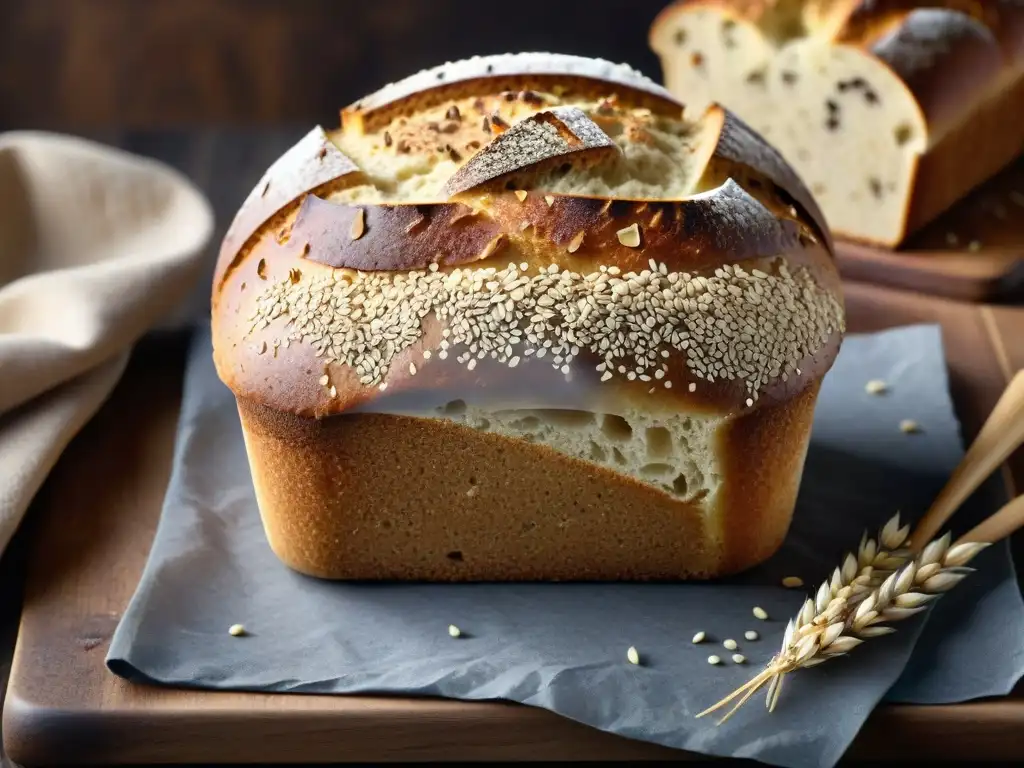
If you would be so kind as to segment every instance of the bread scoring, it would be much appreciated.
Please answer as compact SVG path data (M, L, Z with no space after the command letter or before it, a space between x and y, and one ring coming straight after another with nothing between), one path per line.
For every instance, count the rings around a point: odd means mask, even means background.
M810 0L802 2L771 0L678 0L663 11L651 27L650 44L661 59L667 88L696 109L715 101L736 112L775 145L810 186L836 235L894 247L1020 154L1024 146L1024 5L1017 0L994 0L982 3L965 0Z
M728 572L763 558L781 542L795 498L817 389L840 345L846 321L829 231L813 198L783 159L738 119L713 104L693 118L665 90L628 68L576 57L521 53L448 64L392 85L344 110L339 130L314 129L268 171L239 211L221 252L213 288L214 356L218 371L238 400L260 505L275 552L305 573L358 578L508 578L520 576L655 578ZM674 526L645 568L631 544L621 555L563 534L537 505L541 496L571 508L590 498L603 520L641 508ZM424 473L433 457L458 456L471 487L423 490L426 508L410 508L401 492L383 489ZM529 553L553 535L577 554L538 570ZM495 505L496 484L510 489L512 467L536 474L531 491ZM375 519L373 554L357 553L356 519ZM393 466L381 466L379 449L356 451L353 440L388 440ZM511 536L513 553L492 549ZM447 559L444 546L466 555Z

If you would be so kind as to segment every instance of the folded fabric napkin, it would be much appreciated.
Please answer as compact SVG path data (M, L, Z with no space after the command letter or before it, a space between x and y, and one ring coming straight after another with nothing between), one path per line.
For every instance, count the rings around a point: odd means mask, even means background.
M138 588L113 638L106 661L112 671L131 680L200 688L303 693L381 693L479 700L506 699L546 709L612 733L713 755L753 758L773 765L827 768L837 762L880 699L934 704L1007 693L1024 672L1024 610L1006 543L981 553L976 572L938 602L925 624L920 617L902 622L896 634L867 642L849 656L793 675L774 714L767 715L760 696L723 727L693 715L754 675L779 647L785 622L800 606L806 591L781 588L782 576L801 575L810 590L833 569L866 528L876 528L900 508L910 519L922 514L962 455L960 432L949 396L940 331L932 325L848 338L822 389L796 515L783 549L770 562L735 579L707 584L380 584L324 582L285 569L269 550L259 517L233 396L215 375L208 329L197 334L188 367L172 475L153 547ZM990 482L955 518L961 529L1001 502L999 482ZM892 390L882 398L865 393L865 383L874 377L888 381ZM733 663L722 641L735 638L748 663ZM904 435L897 426L906 417L923 424L922 434ZM708 632L708 642L694 646L689 640L699 629ZM232 638L227 629L240 621L249 635ZM626 660L631 645L640 652L640 666ZM754 605L768 610L769 621L752 616ZM461 639L449 637L449 623L463 630ZM719 654L726 663L710 667L708 655Z
M6 547L31 500L66 445L102 404L122 374L131 346L145 332L163 320L182 301L201 273L203 249L213 230L213 212L202 194L183 176L162 164L77 138L34 132L0 133L0 485L0 554Z

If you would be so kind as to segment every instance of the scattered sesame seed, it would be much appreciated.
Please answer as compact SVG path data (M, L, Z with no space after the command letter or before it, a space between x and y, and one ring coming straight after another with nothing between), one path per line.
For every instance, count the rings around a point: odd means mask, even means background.
M710 665L717 665L721 663L721 658L716 655L710 655L707 660Z
M868 394L875 395L884 394L887 390L887 385L885 381L878 379L874 379L867 382L865 389Z
M696 391L697 387L696 382L692 382L688 385L688 389L691 393Z
M737 653L732 655L732 659L734 663L738 664L742 664L746 662L746 658L743 654Z
M414 363L410 362L409 364L409 368L408 368L410 375L416 375L417 371L417 369Z
M332 385L329 390L329 394L332 399L337 397L337 390L336 386Z
M699 631L692 637L692 643L697 644L702 643L706 638L706 633L703 631Z
M755 618L762 620L767 620L768 616L767 612L759 606L755 606L752 612Z
M746 406L749 407L753 406L754 402L752 398L747 398L746 402Z
M732 639L726 639L723 643L723 647L727 650L733 651L737 649L737 642Z
M325 374L320 377L319 382L321 386L326 387L330 384L329 375Z
M744 633L745 639L749 641L755 641L759 639L759 633L753 630L749 630Z
M235 624L229 627L228 632L232 636L237 637L245 635L246 631L245 627L241 624Z
M550 207L552 206L555 200L555 198L554 197L550 195L546 195L544 198L545 202L549 208Z
M627 247L634 248L639 247L640 243L640 235L638 223L633 223L628 227L618 230L616 233L618 239L621 244Z
M457 626L453 625L449 625L448 630L449 635L453 638L457 638L461 637L461 630Z
M423 350L422 355L424 359L424 360L428 360L431 358L432 354L430 350Z
M575 253L581 246L585 236L585 231L581 231L573 237L567 247L567 251L570 253Z
M515 190L514 194L520 202L525 201L528 196L528 192L524 190Z
M909 419L905 419L900 422L899 427L902 432L908 434L917 433L921 431L921 427L916 421Z
M627 658L629 662L635 665L639 665L640 659L637 649L634 647L630 647L627 651Z
M794 576L787 576L782 579L782 585L787 588L798 588L804 586L804 581L800 577Z

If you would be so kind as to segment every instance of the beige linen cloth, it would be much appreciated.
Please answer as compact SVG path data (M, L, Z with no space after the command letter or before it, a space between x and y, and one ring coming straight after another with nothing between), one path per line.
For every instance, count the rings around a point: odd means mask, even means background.
M81 139L43 133L0 133L0 554L4 551L32 499L67 444L101 406L121 376L133 344L149 329L163 324L188 295L202 271L204 248L213 231L213 213L204 196L182 175L161 164Z

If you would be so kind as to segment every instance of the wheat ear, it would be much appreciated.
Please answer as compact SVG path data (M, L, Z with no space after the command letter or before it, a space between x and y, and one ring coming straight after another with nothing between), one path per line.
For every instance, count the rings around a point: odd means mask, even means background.
M928 544L913 561L906 550L909 527L900 528L898 514L882 528L878 538L881 546L864 536L856 559L850 554L829 580L820 586L814 599L808 599L795 619L788 622L781 649L761 673L746 685L697 716L703 716L719 709L742 693L747 693L719 722L725 722L760 686L769 685L766 706L772 712L778 700L784 676L798 669L811 667L847 653L866 639L893 633L894 629L882 624L907 618L923 610L926 604L954 586L972 570L964 566L989 544L970 542L950 547L950 534Z

